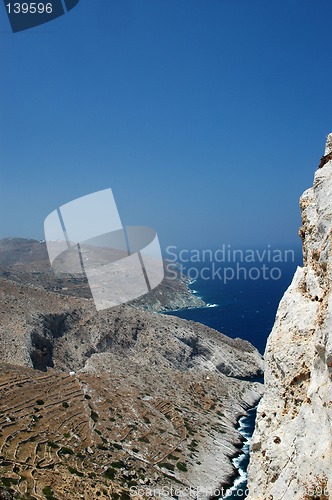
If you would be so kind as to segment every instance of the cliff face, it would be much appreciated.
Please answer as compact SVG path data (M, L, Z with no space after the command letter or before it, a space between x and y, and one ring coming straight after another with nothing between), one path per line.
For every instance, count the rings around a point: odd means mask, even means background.
M273 329L268 340L265 356L265 393L258 409L256 427L251 446L251 456L248 474L249 500L259 500L331 498L332 490L332 294L331 286L332 274L332 158L332 133L326 143L325 158L315 175L313 187L304 192L300 201L303 225L299 231L303 241L304 266L296 271L292 282L280 303Z

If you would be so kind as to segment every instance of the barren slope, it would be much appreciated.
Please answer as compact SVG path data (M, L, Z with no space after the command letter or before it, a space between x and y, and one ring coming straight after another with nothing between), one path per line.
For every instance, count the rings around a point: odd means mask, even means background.
M212 487L228 481L234 473L230 458L236 454L241 443L240 435L235 429L237 418L256 402L261 393L261 385L241 380L261 373L262 363L260 355L248 342L229 338L200 324L141 310L131 306L123 306L96 313L91 300L63 296L32 285L22 285L0 278L0 348L2 356L2 381L0 385L0 396L2 416L2 460L0 473L12 490L38 498L114 498L123 487L127 492L120 498L134 497L130 489L152 487ZM53 496L45 496L49 489Z

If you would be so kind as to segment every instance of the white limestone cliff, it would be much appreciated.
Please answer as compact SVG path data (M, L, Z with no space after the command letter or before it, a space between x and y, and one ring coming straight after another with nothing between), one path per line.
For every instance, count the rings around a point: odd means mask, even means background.
M251 445L251 455L248 473L249 500L304 500L318 498L322 499L332 498L332 267L332 161L329 157L332 150L332 133L327 139L323 166L316 171L313 187L304 192L300 201L302 224L300 231L303 242L304 266L297 269L291 284L281 300L273 329L268 340L265 356L265 393L259 405L255 430Z

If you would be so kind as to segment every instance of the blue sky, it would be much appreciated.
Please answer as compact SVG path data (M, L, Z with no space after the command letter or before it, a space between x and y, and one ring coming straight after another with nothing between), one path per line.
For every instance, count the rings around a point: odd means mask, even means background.
M298 197L310 185L324 147L325 137L332 129L332 71L331 2L327 0L82 0L71 12L43 26L15 34L11 33L4 6L0 10L0 163L1 237L12 236L43 238L43 220L58 206L80 196L108 187L112 188L124 224L153 226L157 231L164 249L167 245L206 248L226 243L254 247L270 244L293 247L299 244L297 233L300 223Z

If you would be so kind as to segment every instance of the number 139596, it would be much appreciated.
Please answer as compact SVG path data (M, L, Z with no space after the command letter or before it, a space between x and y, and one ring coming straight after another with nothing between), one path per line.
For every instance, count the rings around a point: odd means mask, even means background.
M53 6L51 2L45 4L43 3L30 2L30 3L26 2L22 3L14 2L16 3L8 3L6 6L9 14L51 14L53 10Z

